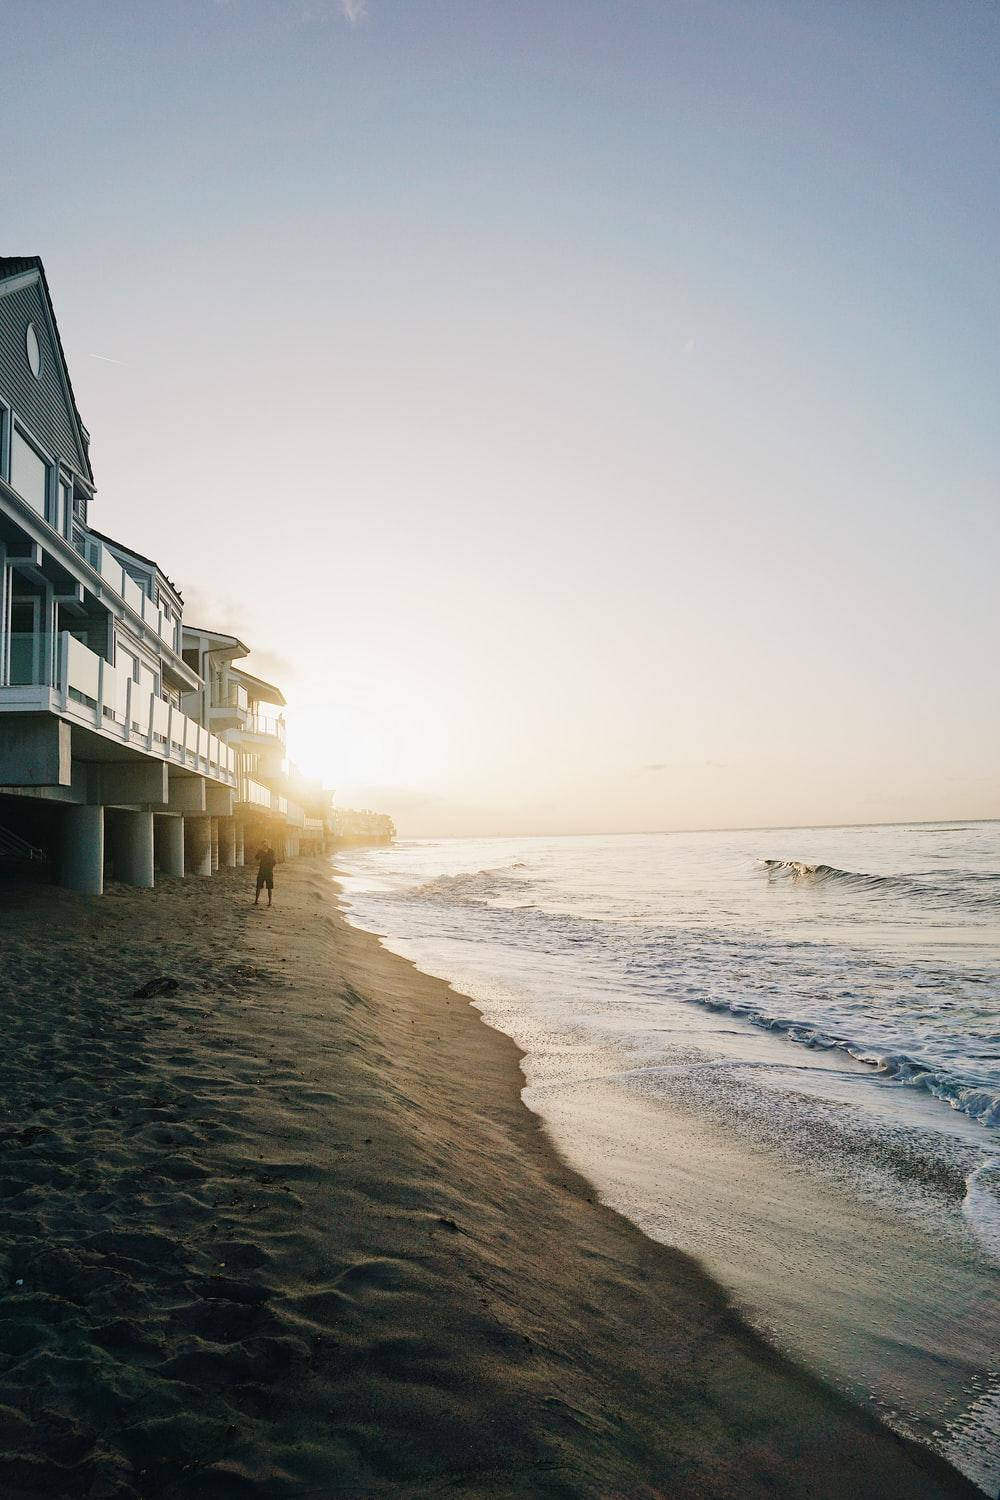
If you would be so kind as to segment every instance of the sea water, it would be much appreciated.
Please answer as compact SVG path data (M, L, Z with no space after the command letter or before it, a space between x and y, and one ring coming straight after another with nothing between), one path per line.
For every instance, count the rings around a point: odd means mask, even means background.
M420 840L337 856L352 919L468 995L524 1049L525 1102L542 1116L563 1155L594 1182L603 1198L653 1236L696 1256L730 1291L744 1316L787 1352L903 1430L946 1454L991 1496L1000 1488L1000 878L1000 823L969 823L615 836Z

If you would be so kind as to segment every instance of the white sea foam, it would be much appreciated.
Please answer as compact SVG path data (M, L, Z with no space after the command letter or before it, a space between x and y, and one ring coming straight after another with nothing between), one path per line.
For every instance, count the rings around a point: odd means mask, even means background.
M530 1098L574 1163L590 1174L606 1198L652 1233L697 1254L732 1288L751 1320L827 1377L872 1401L896 1426L930 1441L980 1483L988 1483L999 1453L988 1372L1000 1362L999 1329L982 1313L997 1291L982 1258L1000 1259L1000 824L609 838L427 841L349 857L352 915L426 968L456 982L524 1048ZM663 1172L682 1130L678 1109L690 1123L691 1150L703 1153L697 1178ZM756 1187L742 1195L733 1187L748 1172Z
M1000 1268L1000 1155L988 1157L971 1171L966 1180L966 1190L962 1205L962 1211L976 1236L991 1260Z

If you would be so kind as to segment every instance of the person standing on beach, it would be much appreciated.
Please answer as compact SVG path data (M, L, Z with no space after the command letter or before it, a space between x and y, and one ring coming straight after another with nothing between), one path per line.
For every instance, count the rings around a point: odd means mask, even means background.
M275 853L272 847L268 844L258 853L258 868L256 880L256 892L254 905L258 904L262 889L266 886L267 892L267 903L270 908L272 903L273 881L274 877Z

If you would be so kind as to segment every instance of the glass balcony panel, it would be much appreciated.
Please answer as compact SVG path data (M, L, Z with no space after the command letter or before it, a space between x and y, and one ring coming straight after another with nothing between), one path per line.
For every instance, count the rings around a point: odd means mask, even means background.
M246 727L249 732L257 735L275 737L284 745L285 741L285 722L283 718L259 714L253 714L248 719Z
M15 632L10 634L9 686L49 685L53 680L52 637L50 633L40 632Z

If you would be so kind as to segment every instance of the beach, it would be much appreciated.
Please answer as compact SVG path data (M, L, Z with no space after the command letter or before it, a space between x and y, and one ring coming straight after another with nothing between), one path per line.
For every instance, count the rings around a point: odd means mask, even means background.
M1000 1074L997 1070L995 997L1000 976L1000 829L981 824L725 831L696 834L400 840L390 849L343 852L337 862L349 920L470 997L489 1023L520 1047L525 1099L564 1158L615 1208L650 1237L692 1255L728 1291L741 1315L774 1346L903 1434L933 1448L992 1497L1000 1487L1000 1306L998 1302Z
M497 1495L610 1496L972 1496L982 1493L932 1452L904 1440L776 1351L737 1317L726 1294L689 1257L645 1237L566 1165L523 1102L519 1050L459 994L343 921L328 863L317 858L279 866L274 908L253 908L250 870L221 871L213 880L159 878L154 891L112 884L102 901L41 885L1 888L0 967L4 1022L0 1259L0 1493L20 1497Z

